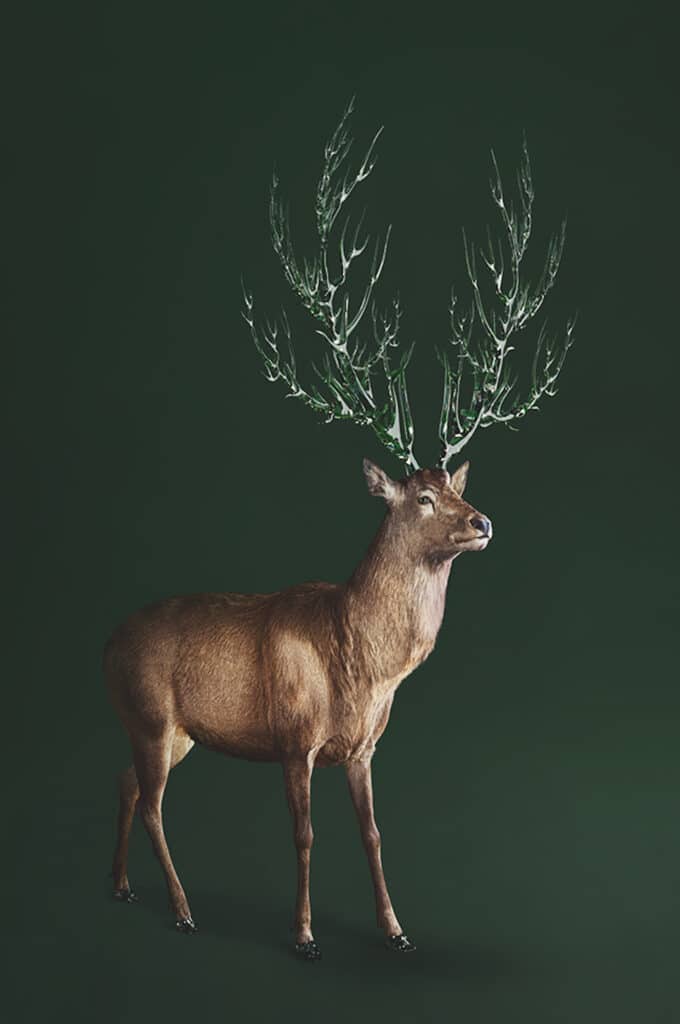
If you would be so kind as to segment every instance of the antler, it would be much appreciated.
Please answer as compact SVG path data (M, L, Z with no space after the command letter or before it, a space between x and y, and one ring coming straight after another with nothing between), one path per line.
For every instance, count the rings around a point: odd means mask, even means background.
M352 143L346 127L355 102L352 98L325 149L322 174L317 187L315 207L319 254L300 266L293 247L288 212L280 198L278 176L273 174L269 210L272 242L288 282L302 304L319 324L315 332L325 341L321 364L311 366L324 387L304 386L299 380L288 317L282 309L281 321L288 357L281 356L277 321L259 329L255 326L253 299L244 286L244 316L264 365L264 376L271 381L284 381L288 397L298 398L327 420L349 420L371 427L382 444L413 471L419 468L413 452L414 430L406 383L406 371L414 346L398 355L398 334L402 310L397 295L388 314L379 314L372 295L384 267L391 231L389 226L382 243L376 239L368 280L360 300L351 311L347 285L350 267L365 252L371 236L359 241L363 214L352 232L348 216L340 234L334 272L329 259L330 236L342 208L358 184L368 178L375 164L374 148L382 128L375 134L357 172L340 177ZM467 444L477 430L498 423L510 426L534 409L543 397L556 395L556 383L573 340L575 317L567 322L563 337L549 337L545 321L538 332L528 395L522 400L516 392L518 377L511 374L508 358L515 348L511 341L538 314L559 270L565 238L566 220L550 241L543 270L535 289L523 279L522 264L531 235L534 194L529 157L525 138L518 175L519 208L507 207L495 154L491 152L495 176L491 181L491 194L503 222L506 237L495 242L488 231L488 249L477 249L489 274L496 310L485 303L478 278L476 250L463 235L467 273L472 287L472 301L468 312L457 315L457 296L452 288L450 310L452 358L445 352L438 353L445 371L439 427L441 469ZM370 306L373 346L359 341L358 330ZM382 377L384 396L380 401L373 388L376 376ZM391 355L397 355L397 366L391 366Z
M400 355L396 367L391 365L391 350L397 350L401 310L398 296L393 299L390 313L379 315L372 294L383 269L391 231L389 226L382 243L376 240L367 284L356 307L351 310L347 282L351 265L364 253L371 236L359 242L363 214L350 234L350 217L345 220L337 248L338 266L332 271L329 258L330 235L342 208L356 186L368 177L376 163L372 153L382 128L377 131L356 173L340 175L352 143L346 127L355 102L352 98L325 149L322 174L317 187L315 208L319 253L300 267L292 244L288 212L279 196L279 179L274 172L271 188L269 212L273 247L282 264L285 277L302 304L320 325L315 331L326 342L320 369L315 363L312 368L326 389L322 392L317 386L305 387L299 381L288 317L282 309L281 322L286 339L287 357L281 355L278 342L279 327L276 321L258 330L255 324L252 297L243 286L245 307L243 314L264 364L265 378L271 381L283 380L288 389L287 397L298 398L328 421L349 420L371 427L382 444L413 471L419 468L413 453L414 432L406 383L406 371L414 345ZM359 341L358 330L370 304L373 347ZM374 392L374 379L380 370L385 395L381 402Z
M468 312L459 317L456 313L457 298L452 288L450 310L451 342L455 355L454 367L445 352L439 354L444 370L443 398L439 426L441 445L440 467L445 468L450 458L467 444L477 429L501 422L512 428L513 422L536 408L543 395L556 395L556 382L572 342L575 317L569 320L562 339L549 338L545 322L540 328L533 360L529 393L523 401L516 396L514 404L508 404L517 383L517 376L511 376L507 360L514 347L510 342L538 313L557 276L565 240L566 220L550 241L543 271L535 290L521 279L521 266L531 234L534 195L529 157L525 138L521 165L517 177L519 192L519 209L517 213L506 205L495 153L491 153L495 176L490 182L492 197L501 214L509 256L508 283L504 289L505 266L502 241L493 242L489 232L487 252L479 246L479 253L490 275L495 299L500 303L500 310L487 309L479 285L475 252L463 232L467 272L473 291L473 301ZM461 396L465 375L472 378L467 401Z

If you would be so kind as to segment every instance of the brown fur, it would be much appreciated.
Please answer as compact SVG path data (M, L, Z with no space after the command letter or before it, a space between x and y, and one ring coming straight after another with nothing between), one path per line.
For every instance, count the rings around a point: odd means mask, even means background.
M119 894L128 892L127 845L136 802L166 874L171 901L179 923L193 927L188 903L173 866L163 833L161 803L169 770L197 743L233 757L282 762L298 851L297 942L312 941L308 883L312 833L309 806L309 783L314 765L345 765L375 884L379 925L391 936L402 933L388 895L380 863L379 838L373 815L370 763L377 741L386 727L396 687L432 650L441 624L452 561L461 551L482 549L488 541L479 527L480 514L461 498L467 474L466 462L451 479L445 470L422 470L396 483L366 459L365 472L370 492L385 499L389 509L364 559L345 584L307 583L273 594L203 594L167 599L136 612L115 631L106 648L103 666L113 703L131 739L134 766L122 775L118 844L114 861L114 885ZM427 494L434 505L418 503Z

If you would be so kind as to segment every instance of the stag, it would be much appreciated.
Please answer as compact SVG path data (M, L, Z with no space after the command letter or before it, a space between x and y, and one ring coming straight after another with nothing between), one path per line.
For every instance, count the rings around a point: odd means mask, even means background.
M401 350L398 335L402 308L396 298L387 314L379 314L373 294L384 267L390 232L374 246L367 283L355 304L350 298L347 278L371 240L346 218L332 256L331 235L346 201L373 170L378 130L356 172L347 171L351 101L326 146L314 205L320 250L311 261L298 262L276 173L272 181L269 211L272 241L288 284L315 322L323 353L311 386L299 377L288 316L257 326L252 297L244 287L244 315L269 381L282 381L287 392L327 420L349 420L372 429L382 445L406 466L405 477L394 480L370 459L363 464L368 491L385 502L386 514L365 556L345 583L310 582L267 594L211 593L169 598L138 611L117 628L105 648L104 667L111 698L131 741L133 765L120 775L118 833L113 865L114 896L122 902L134 902L127 872L129 834L137 807L164 872L178 931L192 933L197 929L165 839L161 805L169 773L196 743L229 756L282 764L297 854L297 894L294 920L295 950L302 959L317 960L321 952L313 936L309 887L312 840L310 782L315 766L344 765L374 885L377 919L389 949L402 953L415 949L396 916L383 875L380 834L374 817L371 764L376 745L386 727L397 687L432 651L442 620L453 561L463 552L485 550L492 536L492 522L464 499L468 461L449 474L448 463L479 430L496 423L512 426L556 390L556 382L572 340L573 320L556 339L542 326L538 333L527 393L520 398L509 360L517 336L535 318L555 280L564 244L564 223L551 241L541 276L534 287L525 281L522 264L532 228L533 188L526 142L518 175L519 204L516 210L506 202L495 157L491 192L505 231L482 248L463 242L472 295L470 307L460 314L455 292L451 291L449 347L439 354L443 369L443 396L439 420L440 458L436 468L420 468L413 453L414 431L405 375L413 349ZM478 257L489 275L484 289L478 270ZM370 310L370 336L359 338Z

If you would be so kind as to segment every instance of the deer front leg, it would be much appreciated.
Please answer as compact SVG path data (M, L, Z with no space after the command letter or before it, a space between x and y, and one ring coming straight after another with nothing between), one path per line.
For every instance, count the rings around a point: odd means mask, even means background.
M293 821L294 837L297 854L297 870L298 874L295 918L296 952L303 958L309 960L318 960L322 954L314 939L311 928L311 907L309 887L310 881L310 862L313 839L310 792L313 759L311 755L304 759L286 761L283 766L288 802Z
M384 875L381 858L381 837L374 818L371 766L370 759L347 763L346 770L350 792L359 823L362 839L366 852L373 881L376 901L377 922L386 934L388 948L401 952L413 951L416 947L402 931L391 903Z

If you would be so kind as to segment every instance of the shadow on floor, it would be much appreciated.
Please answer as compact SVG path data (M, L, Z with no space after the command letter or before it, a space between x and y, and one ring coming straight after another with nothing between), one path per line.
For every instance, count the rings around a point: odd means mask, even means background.
M370 975L377 983L398 973L463 983L473 987L485 985L524 970L516 956L511 958L507 951L466 940L459 935L424 934L410 935L418 947L413 953L401 954L387 950L381 933L373 926L318 909L314 916L314 933L323 951L323 965L330 964L334 970L363 973L370 966ZM225 942L225 949L232 943L245 944L281 957L295 959L293 950L292 909L281 901L261 893L258 900L241 898L234 892L210 892L193 889L191 896L191 906L199 929L195 942L204 937ZM151 915L165 931L172 932L174 925L164 886L143 884L134 887L140 902L126 909L132 915ZM194 936L178 936L178 941L194 942Z

